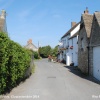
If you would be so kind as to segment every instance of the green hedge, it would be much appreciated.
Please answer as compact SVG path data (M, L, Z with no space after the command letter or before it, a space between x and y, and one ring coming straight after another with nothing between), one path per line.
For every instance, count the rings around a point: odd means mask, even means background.
M26 48L22 48L19 44L14 42L15 41L10 40L6 33L2 33L1 31L0 36L0 94L3 93L5 92L3 91L9 90L13 87L15 87L23 78L28 67L30 67L30 63L31 59L30 51L25 49Z
M29 54L33 56L31 57L34 59L40 59L39 53L35 51L31 50L29 50L31 54Z

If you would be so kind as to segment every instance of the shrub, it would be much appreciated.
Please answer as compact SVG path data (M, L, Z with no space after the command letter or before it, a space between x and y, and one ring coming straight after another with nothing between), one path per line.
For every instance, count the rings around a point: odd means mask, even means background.
M26 48L22 48L18 43L14 43L16 42L10 40L8 36L4 33L1 32L0 35L0 95L2 92L3 94L5 90L8 90L13 87L17 85L17 83L19 83L24 77L26 71L29 66L30 68L31 56L30 51L25 49Z
M36 59L40 59L39 54L38 52L32 50L28 50L30 51L31 58Z

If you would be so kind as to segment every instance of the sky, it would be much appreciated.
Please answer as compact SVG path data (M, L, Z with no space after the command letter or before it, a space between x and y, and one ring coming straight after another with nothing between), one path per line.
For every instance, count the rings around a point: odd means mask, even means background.
M92 14L96 11L100 11L100 0L0 0L0 10L5 9L7 14L6 19L7 29L10 39L22 45L23 46L27 45L27 41L30 39L32 39L34 45L35 44L37 47L39 42L39 46L45 46L49 45L53 48L57 45L58 45L60 39L71 27L71 22L79 22L82 14L86 8L87 7L88 7L89 13Z

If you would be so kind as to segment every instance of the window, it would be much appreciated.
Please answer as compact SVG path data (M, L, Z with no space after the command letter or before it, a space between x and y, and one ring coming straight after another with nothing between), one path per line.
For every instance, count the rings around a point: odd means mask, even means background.
M84 40L85 39L81 38L81 49L84 49Z

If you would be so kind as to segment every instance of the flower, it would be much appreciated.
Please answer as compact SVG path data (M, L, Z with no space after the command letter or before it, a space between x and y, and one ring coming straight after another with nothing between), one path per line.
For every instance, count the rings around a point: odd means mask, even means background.
M73 46L70 46L70 49L73 49Z

